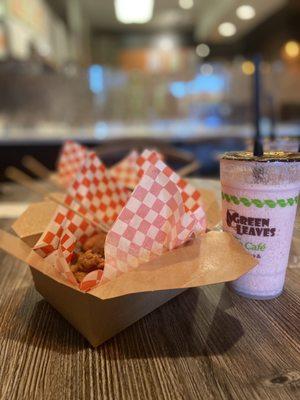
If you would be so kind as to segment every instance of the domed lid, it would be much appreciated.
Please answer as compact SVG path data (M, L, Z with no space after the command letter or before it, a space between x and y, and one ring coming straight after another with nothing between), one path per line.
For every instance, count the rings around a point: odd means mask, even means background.
M261 156L254 156L252 152L248 151L237 151L233 152L228 152L223 155L221 159L232 160L244 161L267 162L300 162L300 153L293 152L277 151L270 151L266 152Z

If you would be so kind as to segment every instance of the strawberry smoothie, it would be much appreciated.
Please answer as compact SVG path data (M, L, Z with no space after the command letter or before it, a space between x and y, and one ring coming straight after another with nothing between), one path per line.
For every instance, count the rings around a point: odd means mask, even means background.
M300 187L300 153L269 152L260 157L255 157L251 152L231 152L225 154L221 160L222 207L223 221L223 229L233 234L253 256L259 260L259 264L251 271L237 280L228 285L240 295L256 299L269 299L279 296L283 290L291 243Z

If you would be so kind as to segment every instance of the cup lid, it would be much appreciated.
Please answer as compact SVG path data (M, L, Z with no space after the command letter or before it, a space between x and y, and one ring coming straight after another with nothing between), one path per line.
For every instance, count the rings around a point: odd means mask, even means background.
M252 152L248 151L233 151L231 152L227 152L223 154L222 159L227 160L249 161L262 162L300 162L300 153L283 151L270 151L264 152L263 156L254 156Z

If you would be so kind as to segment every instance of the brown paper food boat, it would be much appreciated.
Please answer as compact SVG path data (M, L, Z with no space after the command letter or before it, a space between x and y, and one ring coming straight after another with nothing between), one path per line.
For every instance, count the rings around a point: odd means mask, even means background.
M141 318L188 288L229 281L237 278L247 272L257 264L256 260L244 250L241 244L229 234L221 231L213 231L203 234L184 246L168 252L157 258L129 272L120 275L115 279L93 289L87 293L83 292L63 279L53 266L31 249L39 235L38 231L49 221L49 216L54 207L50 202L42 202L31 205L13 226L19 238L0 230L0 248L21 260L30 266L33 278L37 291L59 312L95 347L101 344Z

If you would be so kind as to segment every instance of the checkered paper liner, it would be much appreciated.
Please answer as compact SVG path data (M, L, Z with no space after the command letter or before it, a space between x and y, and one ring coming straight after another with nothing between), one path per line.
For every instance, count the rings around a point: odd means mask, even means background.
M94 235L97 231L93 224L89 224L80 216L62 206L59 205L55 216L36 245L34 246L34 250L48 261L53 264L57 271L70 283L77 286L82 290L86 291L99 284L103 273L101 270L94 271L88 274L79 285L70 269L70 265L72 261L76 245L79 243L83 244L88 238ZM78 206L76 202L70 205L84 214L86 211Z
M139 158L139 154L136 150L132 150L126 157L116 164L111 167L110 170L111 175L115 177L118 181L123 183L127 188L133 188L137 185L139 181L137 159Z
M93 235L97 231L96 227L74 212L62 206L58 206L54 216L34 247L34 250L43 257L46 257L55 251L60 247L63 254L67 262L71 261L73 252L77 241L80 243L84 243L86 239ZM82 214L87 216L91 220L92 216L88 214L86 210L75 201L73 199L70 203L69 199L66 201L73 210L78 211Z
M110 225L115 221L130 196L130 192L123 184L118 182L110 173L94 152L89 152L84 163L69 187L67 191L67 203L73 199L77 201L95 221L105 222L103 223Z
M64 199L64 203L74 210L85 216L90 220L97 222L102 221L106 223L112 224L130 196L130 191L118 183L115 178L110 176L109 172L94 152L88 152L85 161L70 186ZM34 248L42 257L49 257L51 254L51 259L59 272L70 282L74 284L74 277L69 267L74 251L77 242L82 243L89 237L98 231L94 224L88 222L83 218L74 212L60 205L57 210L56 214ZM103 271L93 271L87 275L80 285L83 290L87 290L98 283L101 277Z
M184 205L186 211L190 211L193 212L202 207L201 193L187 181L182 178L173 170L169 169L169 179L173 182L179 187L182 197ZM145 172L153 165L159 162L160 158L160 154L155 151L145 149L137 161L139 168L138 176L142 177Z
M181 188L174 181L174 172L161 160L156 155L155 159L150 159L149 164L136 188L107 235L105 245L105 265L103 277L103 281L114 279L117 275L138 267L156 257L183 244L195 235L206 230L206 220L203 208L199 206L192 211L187 210Z
M205 231L206 227L205 213L201 207L192 212L186 211L180 189L170 178L174 172L157 158L151 164L127 202L107 235L105 246L105 266L103 271L99 270L88 273L79 286L70 269L70 265L77 242L82 243L96 232L94 226L87 223L77 215L63 207L59 206L55 217L34 249L44 257L51 258L55 267L62 276L72 284L78 285L81 290L88 291L99 284L115 278L118 274L126 272L158 256L183 244L196 234ZM79 210L93 218L84 207ZM79 204L74 201L73 207Z
M59 178L63 185L67 186L68 184L74 177L81 167L85 160L88 153L88 150L83 146L79 144L72 141L66 141L61 151L57 166Z
M78 287L83 291L89 291L100 283L103 275L103 270L96 270L91 272L86 275L79 285L70 269L70 264L66 260L63 253L62 249L59 247L56 253L54 260L54 265L57 271L70 283Z
M141 160L141 155L137 151L133 150L129 155L122 160L111 168L110 169L111 174L120 182L122 182L127 188L134 189L137 185L142 175L143 171L138 163L138 160ZM153 150L147 150L149 157L153 153L155 153L159 159L163 160L163 155L160 153ZM143 158L143 162L146 163L148 160L146 153Z

